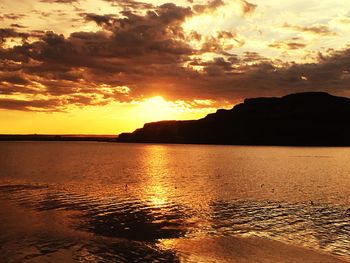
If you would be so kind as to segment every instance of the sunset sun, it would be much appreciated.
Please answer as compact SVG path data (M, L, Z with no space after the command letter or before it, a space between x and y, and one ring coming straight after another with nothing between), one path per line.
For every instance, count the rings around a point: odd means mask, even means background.
M152 121L169 119L173 119L184 110L179 106L174 103L166 101L162 96L154 96L156 97L152 97L145 100L140 103L140 114L141 118L147 120Z

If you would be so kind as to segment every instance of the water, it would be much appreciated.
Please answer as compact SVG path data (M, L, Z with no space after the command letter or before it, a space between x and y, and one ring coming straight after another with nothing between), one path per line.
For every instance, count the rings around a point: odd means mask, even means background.
M0 262L198 262L207 260L192 257L191 249L196 250L196 240L223 240L228 237L263 237L294 245L312 248L345 259L350 259L350 148L264 147L181 145L123 144L82 142L0 142ZM178 241L194 241L188 250L184 251L177 245Z

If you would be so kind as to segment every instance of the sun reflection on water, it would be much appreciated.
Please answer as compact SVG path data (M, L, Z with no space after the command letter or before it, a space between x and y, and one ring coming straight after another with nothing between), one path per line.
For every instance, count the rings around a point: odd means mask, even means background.
M146 176L147 180L143 187L143 191L144 199L148 200L153 205L157 207L161 207L165 206L168 202L170 193L169 188L165 186L165 178L167 173L168 167L167 162L168 154L167 147L160 145L152 145L146 148L147 150L144 157L144 165L148 168L146 171Z

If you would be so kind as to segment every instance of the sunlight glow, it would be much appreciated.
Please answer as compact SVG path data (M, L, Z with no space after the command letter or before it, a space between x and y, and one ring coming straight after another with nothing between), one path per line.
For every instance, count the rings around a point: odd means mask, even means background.
M181 100L169 101L160 96L156 96L140 101L134 101L127 103L114 102L103 106L91 106L79 107L73 106L67 111L52 113L25 111L27 112L0 110L0 118L9 125L3 125L0 132L5 133L22 133L65 134L118 134L122 132L130 132L141 127L147 122L152 122L164 120L178 120L199 119L210 113L215 112L217 105L202 105L208 103L201 100L191 101L183 101ZM23 100L29 99L23 95ZM0 97L1 98L10 98L6 97Z
M145 100L140 103L140 115L141 119L143 119L147 122L162 120L164 120L175 119L178 114L184 112L186 109L186 105L182 105L178 102L175 102L167 101L161 96L154 96L156 97L152 97Z
M229 32L233 28L234 21L238 21L242 22L244 20L242 17L241 6L240 1L226 1L224 6L219 7L214 11L202 13L202 14L191 17L184 22L182 26L186 33L187 32L196 31L204 35L209 35L214 36L217 31L228 30Z

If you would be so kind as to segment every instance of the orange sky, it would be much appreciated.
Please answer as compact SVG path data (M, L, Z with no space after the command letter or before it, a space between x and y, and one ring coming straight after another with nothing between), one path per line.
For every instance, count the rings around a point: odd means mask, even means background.
M143 101L128 103L111 103L103 107L95 106L86 106L79 108L73 108L65 112L54 112L50 113L31 111L18 111L0 110L1 122L7 124L1 127L1 133L16 134L98 134L118 134L123 132L132 131L139 127L143 127L143 123L171 119L198 119L216 110L208 106L201 108L197 108L180 101L170 102L159 96L155 96Z
M350 96L350 10L345 0L288 0L284 1L246 0L176 1L171 3L161 0L151 1L113 0L2 0L0 7L0 133L99 134L115 134L136 129L146 122L168 119L197 119L221 107L229 108L246 97L277 96L300 91L324 91L344 96Z

